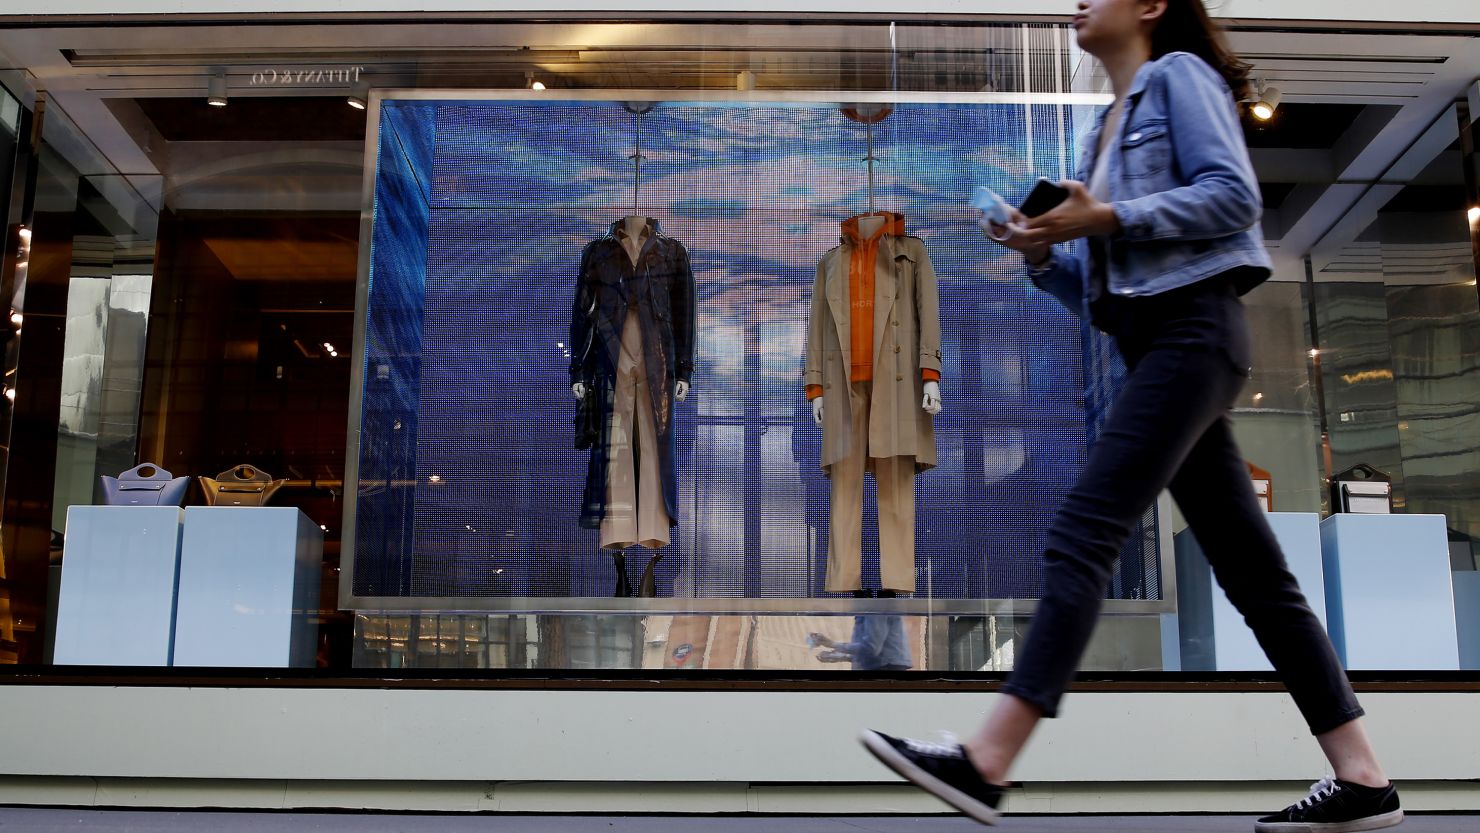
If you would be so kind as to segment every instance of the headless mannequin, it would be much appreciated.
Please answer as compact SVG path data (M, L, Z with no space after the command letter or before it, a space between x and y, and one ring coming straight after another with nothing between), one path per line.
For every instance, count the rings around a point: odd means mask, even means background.
M923 391L922 409L933 415L940 413L943 408L939 385L936 381L924 382ZM871 237L883 227L887 218L881 214L859 217L859 234L866 238ZM812 401L814 421L819 425L823 424L824 414L824 397L819 396Z
M642 249L644 234L648 233L646 217L638 215L625 216L621 221L626 232L622 244L635 269ZM680 402L685 401L689 388L689 382L679 381L675 385L675 398ZM585 384L578 382L571 387L573 396L579 400L585 396Z
M635 269L645 241L651 233L647 225L647 218L640 215L629 215L620 220L625 233L620 241ZM640 580L637 595L641 597L656 597L655 567L662 557L662 553L655 553L650 559ZM624 597L633 595L626 571L625 553L616 550L612 555L617 575L617 582L613 596ZM690 385L683 380L675 383L675 397L677 401L685 401ZM586 385L578 382L572 385L572 392L576 399L584 398Z
M862 216L859 220L859 232L862 237L872 237L885 224L886 218L881 215Z

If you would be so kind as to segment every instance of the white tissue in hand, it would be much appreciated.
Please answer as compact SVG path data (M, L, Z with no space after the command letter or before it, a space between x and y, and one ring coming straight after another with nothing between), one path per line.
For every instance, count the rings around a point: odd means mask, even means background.
M984 213L981 222L984 228L987 224L994 224L998 226L1005 226L1010 222L1011 216L1007 205L997 193L983 186L977 186L973 191L970 204Z

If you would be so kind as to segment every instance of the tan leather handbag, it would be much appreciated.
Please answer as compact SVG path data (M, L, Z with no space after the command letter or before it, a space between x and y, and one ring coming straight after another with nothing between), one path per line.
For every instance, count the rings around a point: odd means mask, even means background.
M270 475L250 465L241 464L219 474L215 478L199 477L208 506L265 506L274 493L286 483L287 479L273 480Z

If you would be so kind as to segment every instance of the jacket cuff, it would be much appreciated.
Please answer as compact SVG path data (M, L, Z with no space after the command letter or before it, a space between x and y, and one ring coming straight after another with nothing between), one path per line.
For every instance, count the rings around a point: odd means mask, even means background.
M1119 236L1127 240L1150 240L1159 237L1151 211L1145 207L1140 199L1112 202L1111 207L1121 227Z
M919 366L923 372L927 370L934 371L938 374L942 368L942 355L940 350L933 351L923 351L920 355Z
M816 385L810 384L806 386L806 397L809 402L823 396L824 392L824 389L822 385Z

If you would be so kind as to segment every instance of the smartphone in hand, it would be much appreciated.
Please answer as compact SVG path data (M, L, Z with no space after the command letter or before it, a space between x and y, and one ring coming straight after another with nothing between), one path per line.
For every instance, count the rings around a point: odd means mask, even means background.
M1023 215L1030 218L1039 216L1051 210L1067 199L1069 195L1068 190L1044 178L1040 178L1019 208Z

